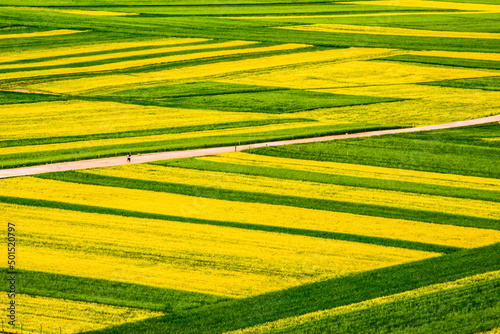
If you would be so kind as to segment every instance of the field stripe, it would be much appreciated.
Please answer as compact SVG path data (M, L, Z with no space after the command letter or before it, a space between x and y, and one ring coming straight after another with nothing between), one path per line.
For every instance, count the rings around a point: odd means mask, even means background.
M299 287L242 300L213 306L187 313L178 314L88 333L116 334L125 333L129 334L161 331L180 334L195 333L220 333L252 326L284 318L347 305L423 287L433 284L445 283L478 274L499 270L500 264L497 259L500 254L500 243L491 246L458 252L444 256L353 275L341 278Z
M297 235L319 238L339 240L371 244L390 247L394 247L446 254L461 250L464 248L428 243L402 240L345 233L340 233L316 230L267 225L236 222L211 220L151 213L104 207L67 203L63 202L14 197L0 196L0 203L22 205L30 207L34 207L82 212L148 219L152 219L185 223L203 225L209 225L259 231Z
M119 306L146 309L156 311L178 312L185 309L190 309L206 305L230 300L230 298L179 290L159 288L140 284L136 284L100 279L72 276L46 272L17 269L18 275L23 278L16 287L17 292L34 296L39 296ZM4 280L8 279L8 270L0 267L0 278ZM7 287L1 287L6 291Z
M62 29L60 30L55 30L39 32L28 33L12 34L0 34L0 40L2 39L23 38L46 37L71 34L86 32L87 31L69 30Z

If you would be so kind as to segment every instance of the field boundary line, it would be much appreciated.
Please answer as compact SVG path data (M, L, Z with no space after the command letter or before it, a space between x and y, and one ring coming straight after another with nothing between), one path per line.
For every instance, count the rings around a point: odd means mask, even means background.
M131 158L131 162L127 162L127 158L123 156L117 157L93 159L33 166L0 170L0 178L35 175L44 173L106 167L149 162L164 160L205 156L232 152L264 147L277 146L328 141L344 139L357 138L395 134L447 129L478 125L496 122L500 122L500 114L498 115L481 118L434 125L410 128L374 131L351 134L316 137L300 139L269 142L251 144L201 149L152 153L133 155Z

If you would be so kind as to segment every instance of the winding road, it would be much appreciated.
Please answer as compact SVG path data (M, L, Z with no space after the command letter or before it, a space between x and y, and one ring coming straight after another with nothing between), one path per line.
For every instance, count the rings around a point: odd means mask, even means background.
M84 169L117 166L120 165L142 163L163 160L214 155L225 153L269 146L278 146L302 143L308 143L344 139L377 136L384 135L445 129L477 125L495 122L500 122L500 115L496 115L489 117L428 126L389 130L374 131L351 134L319 137L291 140L261 143L224 147L178 151L152 153L132 156L131 162L127 162L126 156L95 159L67 162L50 164L35 166L10 169L0 170L0 178L4 178L33 175L44 173Z

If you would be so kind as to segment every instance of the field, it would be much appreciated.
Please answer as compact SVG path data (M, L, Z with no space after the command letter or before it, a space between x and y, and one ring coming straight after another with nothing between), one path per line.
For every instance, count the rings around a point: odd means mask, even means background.
M126 0L40 1L0 0L0 170L106 157L123 157L124 165L0 179L1 246L3 259L0 266L2 333L111 333L494 333L500 330L500 126L498 122L468 127L261 148L209 156L127 164L125 156L151 153L238 145L439 124L497 115L500 105L499 4L493 0L318 1L314 0L187 0L159 1Z

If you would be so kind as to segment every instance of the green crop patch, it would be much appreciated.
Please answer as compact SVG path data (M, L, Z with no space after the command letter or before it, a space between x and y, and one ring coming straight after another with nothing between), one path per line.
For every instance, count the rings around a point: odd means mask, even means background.
M240 91L232 92L228 88L227 92L221 94L213 93L213 95L202 95L185 97L181 97L145 99L129 97L126 98L126 103L134 103L144 105L152 105L193 109L204 109L234 112L249 112L279 114L296 112L321 108L329 108L346 106L372 104L375 103L401 101L400 99L377 97L343 95L297 90L286 89L280 90L265 88L257 92L255 86L251 86L247 92L241 92L246 90L245 86L241 86Z
M425 83L425 85L432 85L444 87L448 87L470 89L477 89L493 91L500 91L500 77L484 77L486 78L463 79L457 80L453 80L441 81L437 82Z
M60 96L44 94L28 93L13 92L5 91L0 91L0 105L5 104L29 103L52 101L61 101L66 100L69 98Z

